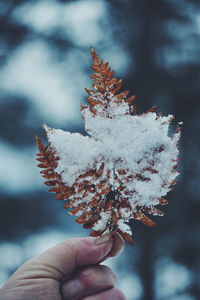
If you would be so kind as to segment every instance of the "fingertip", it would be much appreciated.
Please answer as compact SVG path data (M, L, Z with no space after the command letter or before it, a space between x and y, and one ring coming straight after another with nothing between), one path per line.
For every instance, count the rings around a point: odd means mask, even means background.
M111 250L108 254L108 257L113 257L118 255L123 251L124 247L124 241L120 234L116 232L117 233L114 233L112 237L113 239L113 245Z
M110 234L107 234L100 237L87 237L80 240L82 240L81 245L81 249L79 249L75 258L76 260L76 265L80 266L93 265L98 264L103 258L107 256L110 252L113 246L113 239Z

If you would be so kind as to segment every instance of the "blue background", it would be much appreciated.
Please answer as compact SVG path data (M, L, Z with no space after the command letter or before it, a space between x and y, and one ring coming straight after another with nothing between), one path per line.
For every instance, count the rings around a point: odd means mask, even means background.
M200 123L199 85L200 73L200 2L196 0L153 0L89 0L69 1L43 0L39 1L11 0L0 0L0 9L0 156L1 160L0 185L0 280L1 286L15 269L24 261L68 237L88 235L88 232L75 223L63 208L63 201L56 201L45 186L36 166L35 155L37 151L34 141L35 134L40 134L44 139L43 124L73 132L83 132L83 122L79 107L85 96L84 87L91 87L90 74L91 76L89 47L93 46L101 58L110 62L118 77L124 78L124 89L128 89L137 94L138 111L142 112L155 104L164 115L171 114L175 115L174 129L178 122L184 121L180 148L181 152L180 173L177 186L166 196L170 203L165 209L166 217L153 219L159 224L154 228L148 228L136 221L132 224L135 246L126 245L125 250L121 256L108 262L118 275L118 285L126 295L128 300L180 300L199 300L200 288L199 280L200 272Z

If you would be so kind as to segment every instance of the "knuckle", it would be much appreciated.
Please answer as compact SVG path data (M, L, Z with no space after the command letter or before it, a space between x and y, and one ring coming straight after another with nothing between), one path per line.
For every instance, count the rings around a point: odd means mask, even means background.
M114 282L116 282L116 276L112 269L109 267L105 265L102 265L102 268L105 274L107 274L113 278Z

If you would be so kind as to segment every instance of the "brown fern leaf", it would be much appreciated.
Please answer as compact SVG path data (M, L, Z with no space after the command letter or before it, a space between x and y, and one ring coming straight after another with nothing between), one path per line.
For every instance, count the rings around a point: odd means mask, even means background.
M98 109L98 106L102 106L106 110L108 101L110 102L111 95L115 97L115 102L119 105L124 102L130 105L129 114L135 112L135 108L131 108L131 107L136 99L136 95L132 96L128 98L129 90L116 94L121 89L123 81L114 77L114 73L111 69L108 62L104 63L102 59L101 61L92 47L91 49L91 55L93 60L92 69L95 73L91 77L93 81L93 85L92 85L95 90L85 89L89 96L90 97L86 97L89 107L90 111L94 114L96 114L96 109ZM103 98L102 96L103 93Z
M39 151L36 155L38 155L36 159L40 162L42 162L37 165L37 167L44 169L40 172L44 178L48 180L44 182L47 186L53 186L49 191L56 193L55 198L59 200L63 200L68 198L69 197L73 194L73 190L65 185L62 181L61 177L62 176L55 171L55 170L58 164L58 159L60 159L56 156L56 152L49 146L45 146L42 142L38 135L35 138L36 143Z
M154 216L161 216L165 214L157 209L155 205L164 205L169 203L163 198L175 183L175 179L178 174L177 170L178 152L178 144L180 136L180 129L179 125L172 136L168 136L168 128L173 119L171 115L165 117L160 114L156 114L157 107L153 107L142 114L136 114L135 95L128 98L129 90L120 92L122 80L116 78L108 63L100 59L92 47L91 51L93 75L91 76L93 81L92 89L86 89L88 95L87 99L88 105L81 105L81 109L85 122L85 129L89 136L75 134L45 127L49 144L45 147L37 136L36 141L39 151L37 155L38 167L42 168L41 174L46 179L45 184L52 187L48 190L54 193L56 199L66 201L64 207L70 210L70 214L77 217L75 222L82 224L84 228L92 228L91 236L99 236L106 233L112 234L118 232L129 243L133 243L129 223L131 219L137 220L148 226L156 225L146 214L150 214Z

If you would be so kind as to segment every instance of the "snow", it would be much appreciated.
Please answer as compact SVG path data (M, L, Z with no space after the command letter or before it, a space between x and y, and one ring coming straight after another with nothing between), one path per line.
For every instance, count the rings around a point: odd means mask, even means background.
M106 227L108 219L109 219L109 214L104 212L101 212L100 215L101 219L97 222L95 224L93 228L93 229L97 231L100 230L104 229Z
M103 103L95 106L98 113L95 115L90 111L89 107L83 108L83 115L85 122L85 126L88 136L84 136L80 134L65 132L59 129L51 129L46 127L49 142L56 151L59 158L57 170L62 177L63 182L70 186L74 184L81 174L85 173L89 170L97 170L103 161L105 166L99 180L107 181L104 188L112 187L112 191L117 191L122 185L126 188L120 190L120 197L127 200L130 206L129 211L121 211L121 215L117 225L120 230L130 234L130 229L127 223L128 219L133 216L137 206L145 206L149 207L158 204L158 198L165 196L171 189L172 183L178 174L173 168L176 164L178 153L177 145L180 135L178 130L171 136L168 134L170 122L174 119L172 115L164 116L158 115L154 112L150 112L140 115L132 115L128 114L129 107L125 102L117 103L117 99L109 93L106 93L106 100L100 93L96 93L95 98ZM103 230L112 214L109 210L109 215L104 211L99 213L101 219L94 225L93 229L98 230ZM86 179L91 183L96 180L95 184L99 183L97 179L90 177ZM89 192L85 192L84 197L91 197ZM90 200L84 199L83 201L89 204ZM120 174L120 170L125 170L124 174Z
M131 231L130 226L125 223L124 224L124 220L120 219L118 221L118 228L123 232L127 233L131 235Z
M50 139L51 144L56 150L60 158L57 170L60 174L62 171L62 178L64 182L68 185L72 185L75 181L76 177L80 175L80 167L82 172L87 169L92 167L95 162L96 157L100 144L92 139L86 136L80 135L82 134L66 132L60 129L56 130L51 130L45 126L47 133L49 141Z

